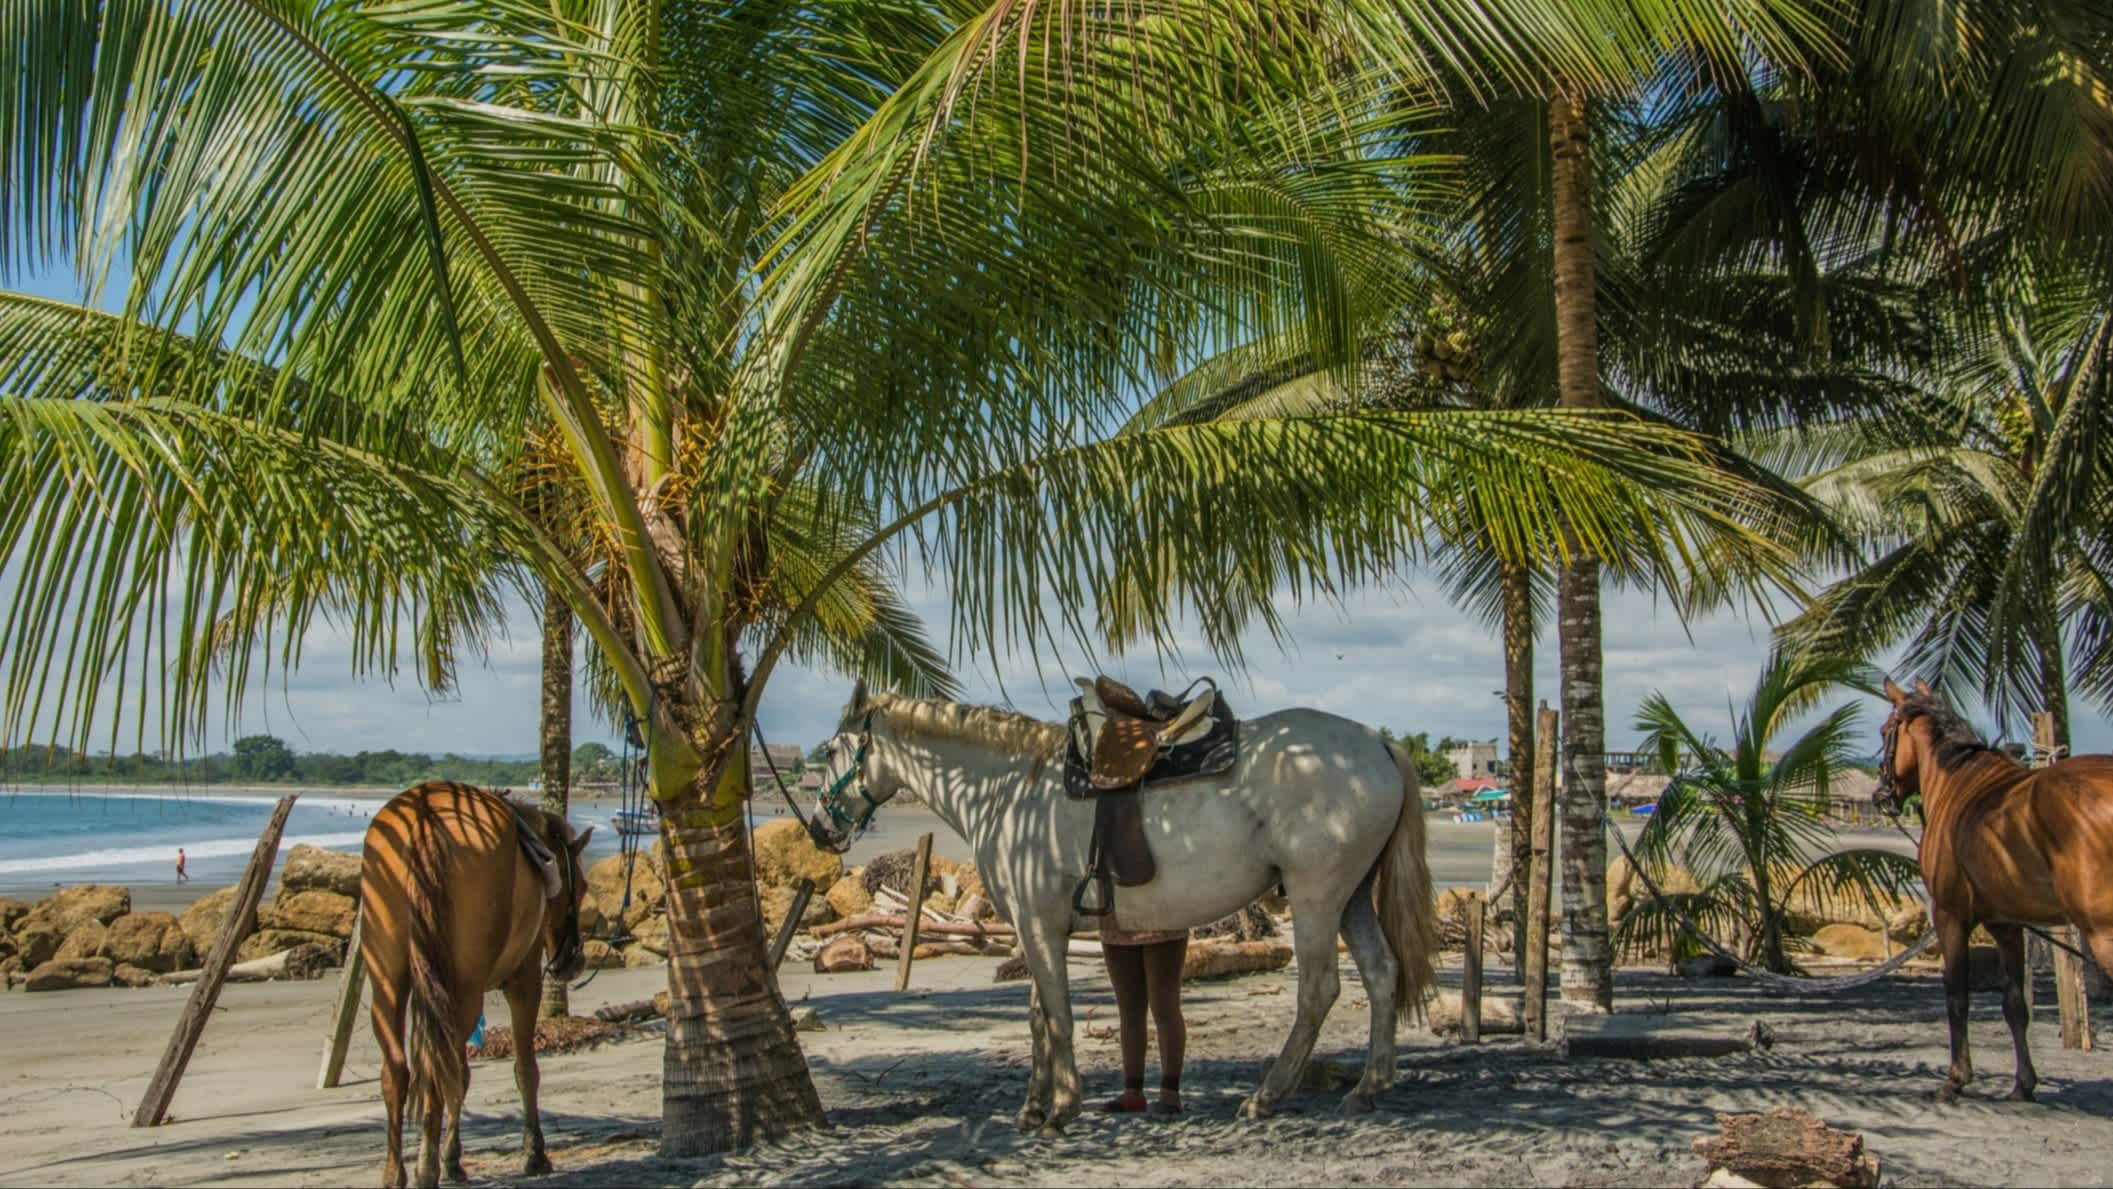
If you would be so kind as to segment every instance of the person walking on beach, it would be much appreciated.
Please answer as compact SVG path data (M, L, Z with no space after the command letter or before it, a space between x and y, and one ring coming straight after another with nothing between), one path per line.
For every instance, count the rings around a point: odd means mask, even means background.
M186 855L184 849L179 847L175 867L177 883L188 882L188 877L186 871Z
M1117 1002L1123 1077L1123 1093L1102 1108L1110 1113L1181 1114L1180 1083L1185 1047L1185 1027L1180 1002L1180 986L1188 939L1186 931L1127 932L1108 922L1115 918L1106 916L1100 934L1104 959ZM1147 1011L1157 1034L1161 1073L1158 1101L1149 1103L1144 1092Z

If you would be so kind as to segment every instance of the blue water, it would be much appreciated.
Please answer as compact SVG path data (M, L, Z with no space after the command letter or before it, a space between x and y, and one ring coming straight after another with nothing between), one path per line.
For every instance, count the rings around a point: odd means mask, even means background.
M22 891L93 882L134 886L175 883L175 852L185 849L190 880L208 887L238 880L274 807L276 797L179 792L112 793L0 791L0 888ZM360 849L368 819L385 801L305 793L295 804L281 842L281 854L298 843L354 853ZM615 849L616 837L603 814L589 810L573 814L576 827L597 826L589 854Z

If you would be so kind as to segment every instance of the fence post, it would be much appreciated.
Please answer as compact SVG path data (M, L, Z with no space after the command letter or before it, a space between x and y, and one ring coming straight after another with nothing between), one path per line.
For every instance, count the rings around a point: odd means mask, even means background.
M1526 914L1526 947L1521 961L1524 972L1524 1025L1526 1034L1538 1042L1547 1040L1546 1012L1550 898L1552 889L1554 820L1558 799L1556 792L1556 748L1558 716L1543 700L1537 712L1534 763L1534 792L1531 828L1531 861L1528 874Z
M767 958L767 968L775 973L779 966L815 890L815 884L812 879L803 877L797 886L794 900L771 943Z
M1481 1022L1480 1018L1483 965L1482 954L1487 906L1481 897L1472 895L1465 906L1466 922L1466 946L1462 983L1461 1038L1463 1044L1478 1044L1481 1038Z
M2061 1043L2065 1049L2090 1050L2094 1048L2088 1005L2083 979L2083 962L2072 952L2055 948L2053 962ZM2057 744L2054 731L2054 714L2043 711L2032 715L2033 745L2032 766L2037 769L2051 766L2057 759ZM2077 930L2069 928L2062 939L2072 947L2081 947L2081 939ZM2030 976L2028 964L2027 985L2029 997Z
M326 1046L317 1084L318 1089L334 1088L339 1084L364 985L364 961L361 947L364 913L356 911L334 1013L333 1026Z
M898 962L898 969L895 989L899 992L906 991L908 987L929 871L934 834L928 832L920 836L916 850L909 891L909 903Z

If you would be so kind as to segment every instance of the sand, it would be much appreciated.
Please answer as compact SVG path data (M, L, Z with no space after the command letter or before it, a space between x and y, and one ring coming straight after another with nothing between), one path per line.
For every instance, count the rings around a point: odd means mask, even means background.
M1713 1113L1796 1105L1864 1135L1896 1184L2104 1184L2113 1171L2113 1055L2060 1050L2045 978L2033 1037L2041 1073L2041 1104L2005 1103L2011 1057L1994 995L1976 996L1973 1046L1981 1076L1965 1102L1943 1107L1931 1101L1945 1058L1940 989L1930 976L1901 977L1835 997L1771 998L1741 979L1690 983L1636 970L1621 974L1620 1010L1677 1012L1688 1022L1738 1029L1765 1020L1778 1036L1773 1050L1722 1058L1645 1063L1564 1059L1558 1050L1504 1037L1472 1049L1405 1027L1398 1085L1368 1118L1340 1118L1336 1092L1302 1091L1276 1119L1248 1125L1233 1113L1289 1022L1294 978L1288 971L1190 986L1189 1117L1175 1121L1085 1115L1055 1142L1022 1137L1009 1125L1026 1087L1025 984L991 984L992 959L922 962L911 994L892 993L892 970L826 977L788 967L782 979L788 998L817 1008L828 1029L801 1037L834 1128L737 1155L689 1162L656 1159L662 1045L657 1033L543 1061L543 1100L555 1176L534 1183L578 1186L892 1183L943 1185L1691 1184L1705 1171L1688 1144L1713 1130ZM312 1089L335 979L315 983L230 986L176 1097L171 1124L145 1131L125 1125L185 998L180 988L0 995L7 1058L0 1081L0 1184L365 1185L377 1179L381 1138L374 1051L362 1021L341 1089ZM515 1180L519 1119L508 1065L476 1065L465 1133L469 1171L481 1184ZM1094 964L1074 963L1082 1062L1091 1102L1115 1090L1112 997ZM1346 963L1342 996L1317 1050L1334 1060L1358 1060L1365 1030L1360 987ZM661 970L607 971L575 999L576 1010L647 996L663 982Z

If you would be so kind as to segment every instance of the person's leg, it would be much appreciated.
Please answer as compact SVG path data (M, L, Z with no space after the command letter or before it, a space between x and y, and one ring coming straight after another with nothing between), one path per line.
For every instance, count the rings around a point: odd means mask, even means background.
M1185 1050L1185 1027L1180 1000L1182 973L1188 941L1183 937L1140 948L1152 1017L1158 1041L1161 1064L1160 1102L1176 1108L1181 1106L1180 1086Z
M1104 944L1102 948L1107 969L1117 1002L1120 1046L1123 1071L1122 1096L1109 1106L1111 1110L1136 1111L1145 1109L1143 1069L1146 1043L1147 982L1144 953L1148 947L1128 945Z

